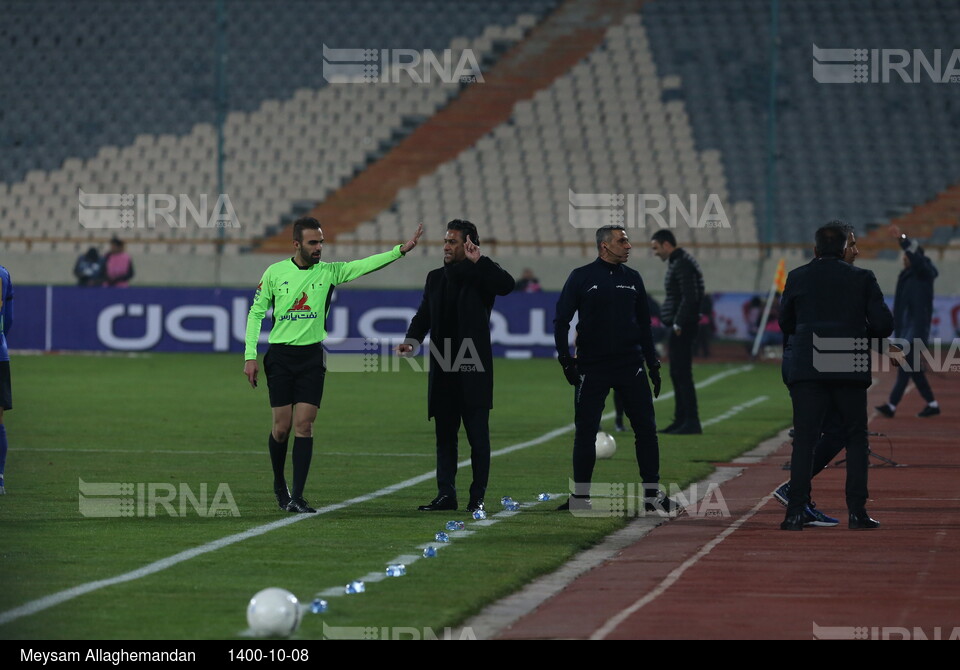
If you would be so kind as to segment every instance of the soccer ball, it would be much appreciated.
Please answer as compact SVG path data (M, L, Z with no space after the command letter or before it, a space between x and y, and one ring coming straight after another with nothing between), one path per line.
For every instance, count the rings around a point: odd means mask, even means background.
M260 591L251 598L247 610L247 621L253 633L258 636L285 637L296 631L300 623L301 617L301 607L295 595L288 591L280 588L272 587Z
M602 459L607 459L612 458L616 450L616 444L613 436L605 432L598 432L596 438L595 445L596 457Z

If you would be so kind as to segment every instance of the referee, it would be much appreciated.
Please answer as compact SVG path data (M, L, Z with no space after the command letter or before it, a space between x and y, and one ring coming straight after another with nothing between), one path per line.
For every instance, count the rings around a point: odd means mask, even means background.
M635 433L635 452L644 489L645 510L673 514L680 507L664 495L659 486L659 451L653 400L661 392L660 364L654 348L647 296L640 273L626 266L631 246L624 227L612 225L599 228L596 234L598 258L592 263L573 270L566 281L557 304L555 322L555 341L559 360L568 382L575 387L575 432L573 456L574 494L558 510L587 511L592 509L589 494L596 457L595 442L606 398L611 388L622 397L624 411ZM579 315L576 342L576 359L570 355L568 340L570 324L575 314ZM653 395L647 381L648 374L653 386Z
M248 316L246 332L244 373L252 387L256 388L258 375L257 348L262 321L268 309L273 307L273 323L268 340L270 345L264 359L273 422L268 444L274 476L274 490L280 509L293 513L315 513L302 496L313 452L312 427L322 398L325 374L323 341L326 337L325 324L332 292L335 287L387 266L414 248L422 233L422 223L409 241L387 252L348 262L320 262L324 239L319 222L312 217L297 219L293 228L294 257L268 266L258 286ZM288 489L284 473L290 428L294 431L292 489Z

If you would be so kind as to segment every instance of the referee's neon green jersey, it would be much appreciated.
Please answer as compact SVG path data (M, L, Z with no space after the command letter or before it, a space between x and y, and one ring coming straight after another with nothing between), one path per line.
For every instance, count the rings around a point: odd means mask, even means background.
M245 340L245 360L256 360L261 323L268 309L273 306L273 325L268 340L272 344L306 345L319 343L326 338L325 320L330 307L331 294L334 287L380 269L402 257L401 245L397 245L393 250L365 258L347 262L320 262L302 270L291 258L272 264L266 269L258 286L248 316Z

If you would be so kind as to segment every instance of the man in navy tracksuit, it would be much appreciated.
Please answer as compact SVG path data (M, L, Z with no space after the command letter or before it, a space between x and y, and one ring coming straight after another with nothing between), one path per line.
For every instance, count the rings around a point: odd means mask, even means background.
M916 240L911 240L894 225L889 228L904 252L903 259L904 268L898 277L894 302L895 337L907 343L906 353L908 357L904 365L898 368L896 382L890 394L888 402L876 407L881 414L889 418L893 418L897 407L904 394L909 381L913 381L919 393L927 405L916 415L923 418L939 415L940 409L924 371L921 349L929 339L933 314L934 282L938 275L938 271Z
M590 484L596 459L595 443L606 398L611 388L621 395L625 413L634 429L636 456L643 485L645 510L672 513L678 506L659 489L659 452L653 403L661 388L660 365L654 347L646 292L640 274L626 265L631 246L623 226L605 226L597 230L598 260L573 270L567 279L557 304L555 322L555 341L559 361L569 383L575 387L575 431L573 461L575 487L572 498L557 509L590 510ZM579 315L576 339L576 356L571 356L568 342L570 323L575 314ZM653 386L652 396L644 371L644 364Z

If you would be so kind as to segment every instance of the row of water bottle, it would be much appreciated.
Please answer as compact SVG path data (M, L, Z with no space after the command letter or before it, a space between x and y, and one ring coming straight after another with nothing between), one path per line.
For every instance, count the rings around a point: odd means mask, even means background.
M365 583L360 580L354 580L345 586L345 594L355 594L365 592ZM406 574L405 564L389 564L386 569L386 575L390 577L400 577ZM318 598L312 601L310 608L311 612L315 614L326 612L328 608L328 604L326 600ZM520 511L520 503L505 495L501 500L501 504L506 511ZM445 531L459 531L466 529L464 521L451 520L445 523ZM435 541L443 543L448 543L450 539L449 534L444 531L440 531L435 534ZM437 557L437 548L428 545L423 552L423 557L428 558ZM473 519L482 520L486 518L485 510L480 509L473 512ZM541 502L550 500L550 495L546 493L539 493L536 499Z

